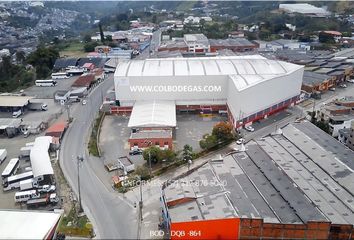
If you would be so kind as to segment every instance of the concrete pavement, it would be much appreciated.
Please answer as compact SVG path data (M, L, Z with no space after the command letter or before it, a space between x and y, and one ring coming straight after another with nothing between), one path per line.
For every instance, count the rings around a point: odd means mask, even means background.
M119 194L114 192L107 187L96 175L92 167L98 167L94 164L95 159L88 155L87 148L87 142L91 127L92 122L97 112L88 111L86 106L79 105L76 109L72 109L71 114L74 119L65 135L61 146L60 157L60 164L66 178L76 194L78 195L77 166L76 156L80 155L85 157L80 169L81 196L83 208L93 225L98 238L113 239L135 239L137 235L137 215L135 207L127 201L123 201ZM88 101L92 101L90 108L97 111L102 102L102 92L104 93L113 86L113 75L111 75L92 91L88 97Z

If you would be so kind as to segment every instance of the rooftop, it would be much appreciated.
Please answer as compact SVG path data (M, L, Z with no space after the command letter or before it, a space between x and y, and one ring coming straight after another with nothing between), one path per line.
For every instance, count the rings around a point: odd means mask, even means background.
M203 34L184 34L184 39L187 43L190 42L194 42L203 43L207 45L208 45L209 42L207 37Z
M313 72L308 71L304 71L303 80L303 84L308 85L317 85L322 83L330 78L330 77L324 74L321 74Z
M174 101L136 101L133 108L131 115L129 119L128 127L162 127L160 126L169 127L176 127L176 107Z
M17 118L0 118L0 129L2 130L7 128L10 127L18 128L21 124L22 123L21 119Z
M248 55L246 56L229 56L194 58L172 58L152 59L128 61L120 62L115 73L115 77L159 76L192 76L203 75L207 76L226 75L241 75L246 77L250 75L257 75L261 76L268 75L283 75L301 68L301 66L285 62L274 60L269 60L259 55Z
M245 47L251 46L255 46L255 44L244 38L237 38L235 39L211 39L209 40L210 44L210 46L227 46L242 47L247 46Z
M22 107L28 104L30 99L33 99L33 97L25 96L0 96L0 107Z
M58 223L61 216L61 212L51 211L38 211L16 210L0 210L0 239L48 239L52 237L51 235L56 227Z
M172 138L172 131L170 130L148 130L146 131L138 131L134 133L134 132L131 134L130 139L145 139L162 138Z
M354 183L353 179L354 175L354 152L347 148L318 128L307 121L300 123L288 125L282 129L283 134L267 136L261 139L249 142L246 146L246 151L225 156L219 161L210 161L192 170L190 174L166 186L164 190L165 197L172 222L188 221L202 219L212 219L236 217L261 218L266 222L277 223L306 223L310 221L329 221L335 224L354 224Z

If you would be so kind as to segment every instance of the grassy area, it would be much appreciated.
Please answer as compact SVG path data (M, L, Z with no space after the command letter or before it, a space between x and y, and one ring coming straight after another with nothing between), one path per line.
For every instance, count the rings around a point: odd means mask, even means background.
M97 138L98 140L99 129L102 121L104 117L104 113L101 113L100 111L98 118L96 118L91 134L88 146L89 153L93 155L94 156L98 157L100 156L98 144Z
M198 1L183 1L185 2L181 2L178 6L176 10L177 11L188 11L192 9L197 2Z
M66 56L67 57L84 57L88 54L84 52L84 43L78 42L70 42L64 49L60 51L60 56L62 57Z
M91 224L88 219L86 215L78 215L78 214L75 207L73 206L69 213L62 218L59 224L58 229L57 231L60 233L64 233L65 235L72 236L88 237L89 238L93 237L92 225Z

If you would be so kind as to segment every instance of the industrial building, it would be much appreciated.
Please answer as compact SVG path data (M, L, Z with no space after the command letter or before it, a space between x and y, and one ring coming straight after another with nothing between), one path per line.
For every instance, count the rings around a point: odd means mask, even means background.
M298 65L275 60L269 60L258 55L250 56L236 56L193 58L173 58L126 61L119 63L114 76L116 96L118 106L111 111L128 113L139 107L138 102L144 102L146 109L154 109L153 105L157 106L157 102L164 102L166 108L160 112L160 119L175 119L176 111L193 111L206 113L222 111L228 112L229 119L234 127L240 127L279 111L295 103L300 95L303 73L303 67ZM139 118L146 119L152 114L144 110L146 114L145 118L139 112Z
M198 234L198 239L352 239L354 232L353 226L354 220L354 152L343 145L309 122L305 121L300 123L289 124L275 134L248 142L245 147L245 151L240 151L229 154L220 159L210 161L192 169L182 176L166 182L162 188L161 202L164 225L171 234L171 239L178 239L173 233L179 231L183 231L187 234L194 230L193 234Z

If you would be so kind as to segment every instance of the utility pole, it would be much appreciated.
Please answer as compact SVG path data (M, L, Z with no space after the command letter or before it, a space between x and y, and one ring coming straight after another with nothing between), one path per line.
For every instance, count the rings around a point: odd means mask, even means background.
M152 176L152 172L151 157L151 149L149 149L148 154L148 156L149 160L148 158L149 164L149 171L150 177ZM151 144L152 146L152 142L150 140L146 139L144 142L144 145L145 143L147 147L150 148Z
M140 219L141 223L143 221L142 210L143 206L142 191L142 179L140 175L140 194L139 209Z
M68 120L69 124L71 122L70 118L71 120L70 113L70 105L68 104L66 105L67 115Z
M79 199L79 213L83 211L82 207L81 198L80 180L80 163L83 162L84 158L81 156L77 156L77 163L78 179L78 193L79 197L78 195Z
M315 99L313 99L313 108L311 116L311 122L314 123L315 121Z

